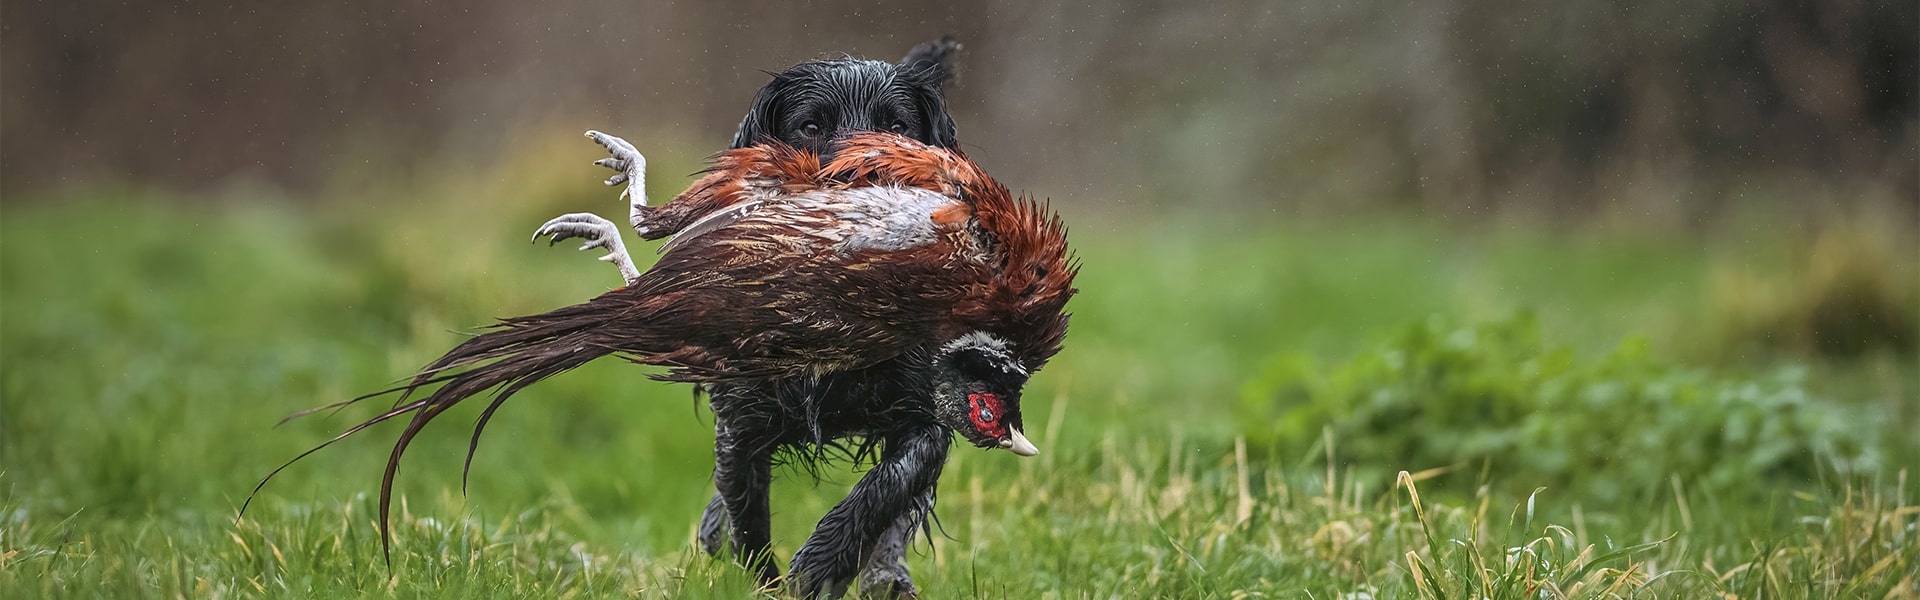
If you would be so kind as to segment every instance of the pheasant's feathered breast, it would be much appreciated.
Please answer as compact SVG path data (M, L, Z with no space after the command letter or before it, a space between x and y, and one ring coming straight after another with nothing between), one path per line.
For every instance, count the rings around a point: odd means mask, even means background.
M645 301L633 320L684 343L668 357L637 347L620 349L646 362L686 365L674 378L722 379L804 368L815 371L859 368L892 358L921 344L974 331L988 331L1009 340L1030 369L1036 369L1057 352L1068 321L1063 311L1076 269L1067 250L1064 225L1045 207L1029 199L1017 199L962 155L889 134L868 133L840 140L833 162L822 166L814 154L775 144L732 150L717 156L712 170L688 192L660 209L678 217L660 261L624 293Z
M954 220L970 219L969 231L991 249L992 277L978 284L956 309L957 315L977 330L993 332L1013 342L1030 371L1036 370L1058 351L1069 320L1063 307L1077 290L1071 286L1079 266L1067 247L1065 224L1047 206L1025 197L1015 199L1010 191L957 151L932 147L904 137L884 134L866 134L844 139L833 161L824 167L832 179L853 186L897 186L934 191L959 200L966 213L947 216Z

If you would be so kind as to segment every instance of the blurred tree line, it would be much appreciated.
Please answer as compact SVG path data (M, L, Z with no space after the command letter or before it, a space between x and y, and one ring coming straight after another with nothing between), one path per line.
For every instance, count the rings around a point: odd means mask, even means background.
M1890 205L1909 215L1916 205L1920 23L1911 0L1704 0L1562 3L1479 0L1407 2L993 2L874 6L839 0L813 3L378 1L229 3L174 1L122 3L7 0L0 13L0 192L9 198L95 180L198 189L242 176L312 190L344 165L420 166L424 156L481 163L510 152L501 144L530 127L605 128L648 144L692 144L695 155L721 149L767 71L839 51L891 61L916 42L953 32L968 45L952 101L968 151L1012 186L1081 206L1149 210L1155 207L1316 211L1404 205L1457 214L1519 209L1567 216L1613 211L1699 219L1741 202Z

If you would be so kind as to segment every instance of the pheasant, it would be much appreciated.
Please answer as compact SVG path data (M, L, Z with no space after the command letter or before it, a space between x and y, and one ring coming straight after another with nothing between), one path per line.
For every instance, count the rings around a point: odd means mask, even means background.
M963 47L952 35L917 45L898 63L846 58L807 61L776 73L758 92L734 136L731 149L740 149L771 141L806 150L819 157L831 159L834 139L862 131L887 131L958 153L956 126L945 105L944 87L953 77L952 59ZM616 171L604 184L622 187L621 199L630 201L629 224L643 240L656 240L675 234L688 223L720 207L699 199L728 198L723 194L704 194L698 185L663 206L650 206L645 189L646 158L626 140L590 129L585 135L607 149L610 155L594 163ZM570 231L589 240L582 250L604 246L610 252L601 259L617 264L624 279L631 280L638 275L612 222L591 213L574 213L555 218L541 228L542 232Z
M945 106L944 87L953 77L952 59L962 47L952 36L917 45L898 63L842 58L807 61L777 73L758 92L734 136L732 148L744 148L765 140L775 140L831 158L830 141L840 134L865 130L894 132L957 153L956 127ZM657 239L680 232L681 227L722 206L697 202L673 202L649 208L644 190L645 158L624 139L592 131L587 134L612 155L595 163L617 172L604 183L610 186L626 184L620 197L631 201L630 222L642 239ZM901 522L879 541L860 577L864 594L872 596L913 596L914 592L903 554L924 522ZM605 247L610 251L603 259L615 262L628 282L638 276L613 224L591 214L570 214L549 222L541 231L550 234L569 229L590 240L582 249ZM723 495L717 491L701 515L698 539L709 554L721 557L730 526ZM696 387L696 392L723 395L778 393L766 390L715 383ZM698 194L699 186L679 198L727 198L725 194ZM720 484L727 473L716 472ZM792 388L772 385L772 391Z
M345 431L294 461L389 418L412 415L392 451L382 482L380 523L386 547L388 508L399 459L421 428L461 400L496 390L474 429L468 461L485 425L505 400L535 382L610 354L665 368L653 378L726 387L709 397L716 419L716 475L734 553L768 582L779 576L768 555L768 486L773 458L780 449L806 450L852 437L878 461L820 523L791 561L789 585L808 596L841 594L887 535L931 510L936 484L954 434L976 446L1031 456L1038 450L1024 435L1020 401L1025 382L1061 349L1077 265L1068 252L1064 225L1045 205L1016 197L959 154L892 134L860 133L831 141L832 159L776 141L725 152L685 200L723 206L683 226L650 270L587 302L536 315L503 319L497 328L456 346L403 385L317 410L398 392L397 406Z

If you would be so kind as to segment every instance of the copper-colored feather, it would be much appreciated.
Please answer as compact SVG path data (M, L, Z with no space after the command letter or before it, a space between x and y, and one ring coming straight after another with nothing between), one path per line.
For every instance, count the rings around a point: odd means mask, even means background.
M668 203L655 207L642 207L642 228L638 233L644 239L653 240L676 234L692 222L742 201L761 196L772 196L821 187L822 177L819 155L777 143L734 149L715 155L699 180Z
M414 436L437 415L466 398L497 390L473 436L506 398L534 382L609 354L669 369L659 379L694 382L761 381L812 377L869 368L969 332L988 332L1002 337L1030 372L1060 350L1075 271L1060 220L1041 204L1014 196L960 154L888 134L869 133L838 141L836 159L823 167L816 155L777 144L732 150L717 156L708 174L675 200L647 216L656 232L679 232L658 262L633 284L552 312L501 320L496 329L467 340L428 366L407 384L355 400L398 392L403 402L327 443L410 411L414 414L392 451L382 485L382 540L387 545L387 508L400 457ZM406 403L406 397L437 385L426 398Z

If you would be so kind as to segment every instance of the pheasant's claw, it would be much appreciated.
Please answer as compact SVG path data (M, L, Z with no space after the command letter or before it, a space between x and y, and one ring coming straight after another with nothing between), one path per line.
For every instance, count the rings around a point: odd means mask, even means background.
M636 199L636 204L643 206L647 203L644 188L646 161L644 157L632 144L621 138L590 129L585 135L606 149L612 157L596 160L594 164L619 172L605 181L607 186L628 185L620 197Z
M590 213L573 213L552 219L543 224L532 237L535 242L542 237L551 236L550 245L556 244L560 241L577 237L590 239L591 244L607 237L609 233L617 233L611 222Z
M588 130L585 135L610 151L614 159L623 159L639 155L637 149L624 139L595 130Z
M612 222L591 213L571 213L549 220L537 229L531 240L537 242L543 237L548 237L550 246L571 238L583 238L587 241L577 248L582 251L598 248L606 248L609 253L597 259L615 264L624 280L630 285L637 281L639 272L632 262L617 228Z

